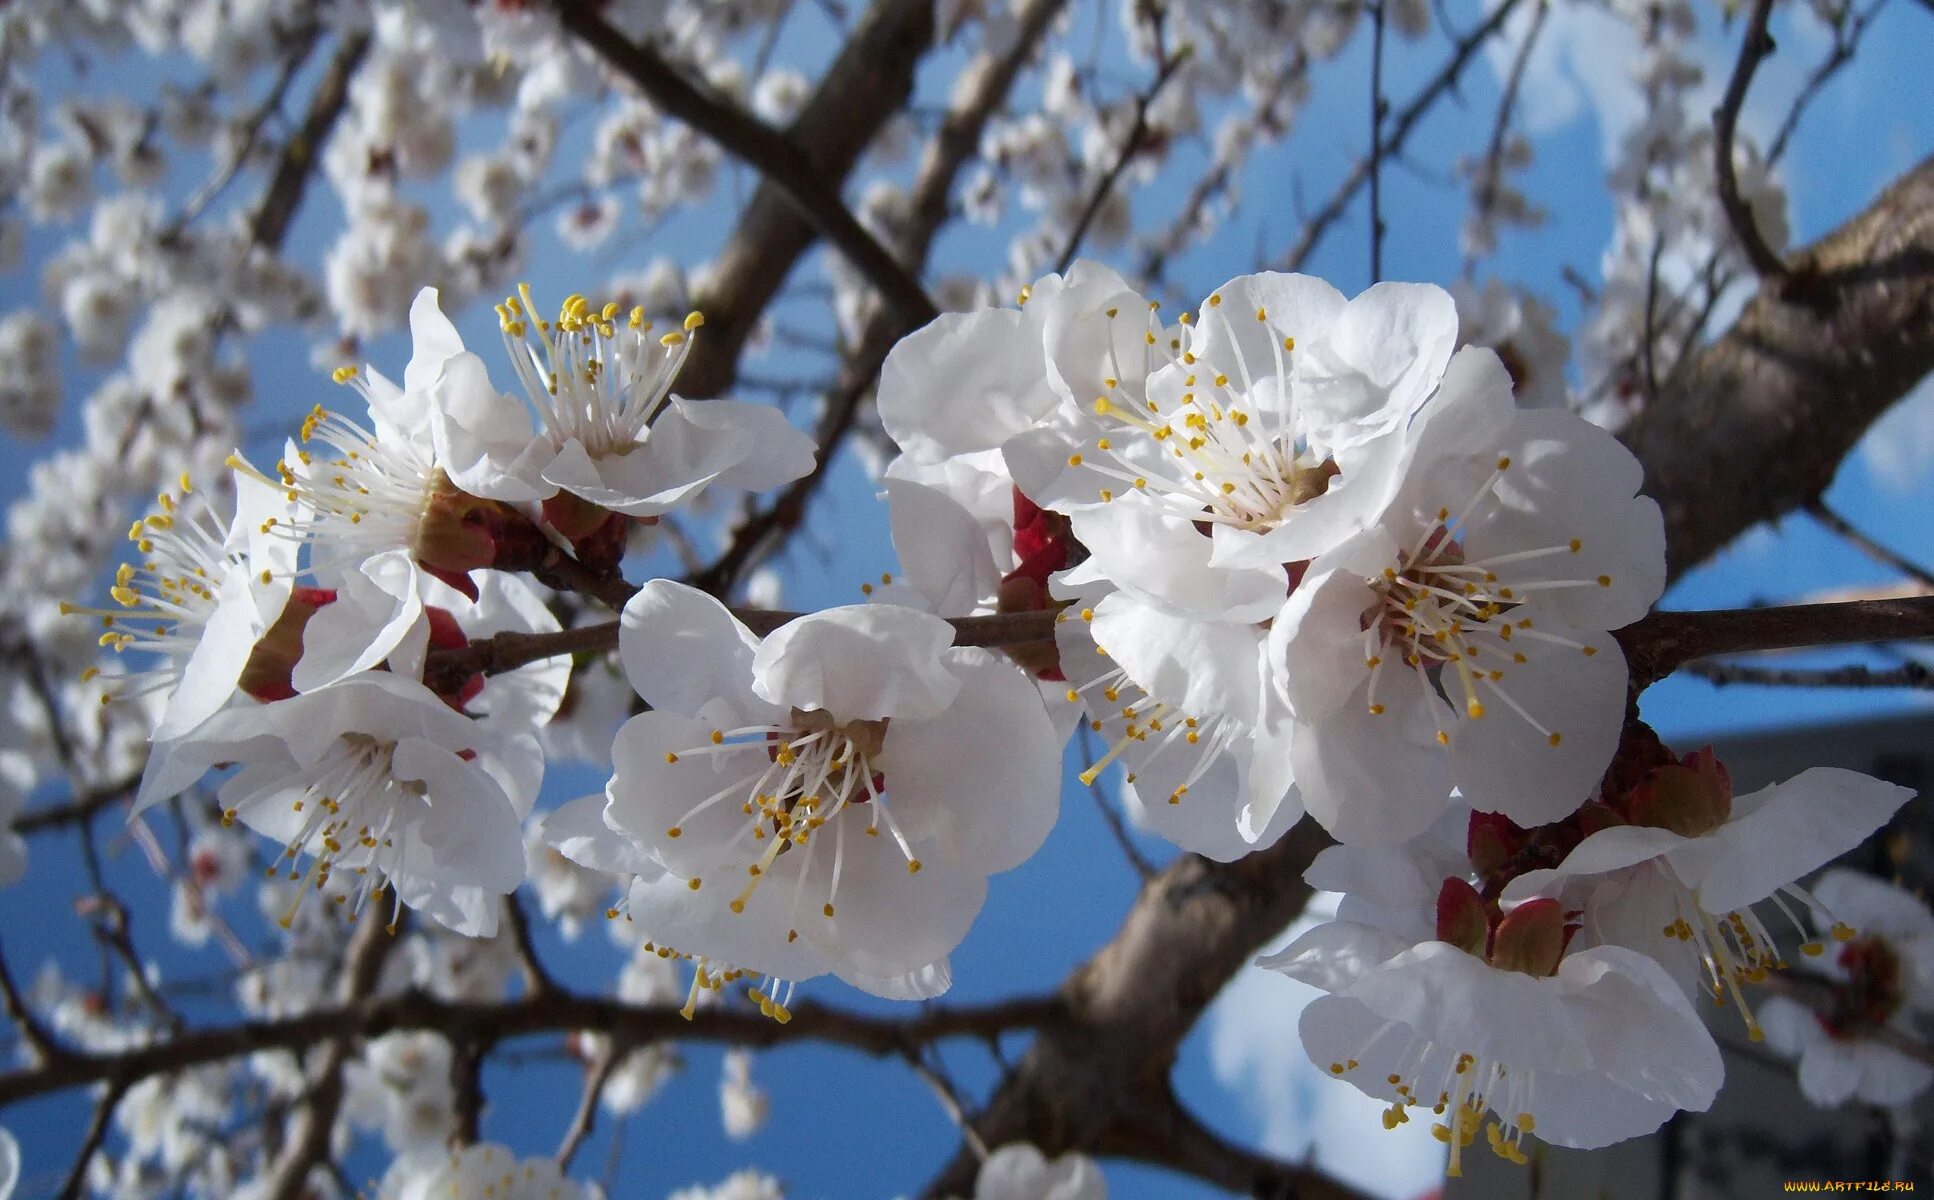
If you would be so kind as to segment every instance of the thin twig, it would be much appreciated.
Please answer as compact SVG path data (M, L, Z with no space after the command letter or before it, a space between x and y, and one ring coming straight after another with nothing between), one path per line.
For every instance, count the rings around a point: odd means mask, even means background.
M66 1052L32 1011L14 980L3 949L0 949L0 996L3 996L7 1014L19 1028L22 1036L42 1061L64 1056Z
M618 1066L629 1055L630 1047L607 1038L601 1051L587 1067L585 1084L579 1103L555 1156L559 1171L566 1171L578 1151L593 1131L604 1087Z
M974 1129L972 1117L964 1100L956 1086L940 1067L927 1061L926 1054L919 1048L910 1048L902 1055L912 1071L930 1086L946 1115L959 1129L966 1143L981 1160L988 1158L989 1149Z
M1901 573L1926 587L1934 587L1934 572L1886 547L1861 531L1827 505L1824 499L1817 498L1805 506L1807 513L1832 532L1878 562Z
M127 1090L127 1084L112 1080L97 1103L72 1167L57 1195L59 1200L78 1200L85 1192L89 1165L104 1143L116 1109Z
M1382 281L1382 248L1385 229L1381 203L1383 148L1383 125L1388 109L1383 94L1383 65L1386 19L1385 0L1373 0L1366 6L1371 20L1370 121L1370 142L1368 168L1370 283Z
M1405 105L1396 111L1376 152L1384 157L1399 157L1411 133L1441 97L1455 88L1463 72L1486 41L1496 35L1522 0L1503 0L1480 25L1458 40L1443 68ZM1366 153L1318 210L1309 217L1298 240L1278 261L1279 270L1299 271L1333 224L1340 218L1360 189L1368 182L1370 159Z
M1715 139L1714 152L1718 197L1735 236L1756 272L1763 278L1780 278L1787 274L1786 264L1767 242L1739 191L1734 160L1734 143L1737 124L1750 84L1759 65L1776 47L1767 29L1774 0L1754 0L1735 68L1721 101L1713 114Z
M1835 30L1834 44L1828 55L1814 70L1798 94L1769 146L1766 157L1769 167L1781 161L1806 110L1827 84L1846 64L1852 61L1859 43L1868 28L1886 6L1888 0L1877 0L1864 12L1853 16L1849 26Z
M1872 641L1909 640L1934 636L1934 596L1717 610L1655 612L1616 633L1633 665L1633 680L1646 685L1691 659L1731 653ZM611 650L619 644L620 620L541 634L506 633L484 638L458 649L432 651L425 663L425 678L467 678L475 673L494 674L558 654ZM954 645L994 648L1051 640L1058 614L1050 610L948 618L955 631ZM803 615L797 612L736 608L728 610L755 635L763 636Z
M504 897L504 917L526 976L526 986L532 993L540 993L553 989L555 984L538 957L532 935L529 919L516 893L512 892Z
M1549 0L1538 0L1531 24L1516 52L1501 96L1486 153L1479 170L1479 182L1474 199L1475 218L1487 222L1495 209L1504 168L1503 159L1522 81L1550 9ZM1467 276L1474 272L1477 255L1467 253L1464 270Z
M1090 796L1122 853L1138 876L1145 882L1156 875L1156 868L1134 844L1115 806L1101 790L1098 782L1091 782L1086 786ZM1079 728L1084 760L1091 766L1097 759L1091 731L1084 722Z
M1185 46L1161 62L1157 75L1148 88L1137 96L1133 122L1116 158L1095 187L1068 238L1054 268L1056 273L1066 273L1073 262L1088 231L1120 179L1150 133L1148 114L1154 102L1192 52Z

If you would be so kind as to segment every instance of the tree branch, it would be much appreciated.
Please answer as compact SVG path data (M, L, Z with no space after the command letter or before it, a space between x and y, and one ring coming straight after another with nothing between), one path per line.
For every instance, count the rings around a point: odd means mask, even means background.
M1185 854L1145 885L1115 937L1068 979L1061 990L1068 1018L1043 1027L1023 1060L1008 1071L974 1125L977 1135L988 1147L1025 1139L1052 1156L1070 1151L1129 1152L1144 1133L1148 1098L1168 1094L1168 1076L1181 1042L1228 978L1299 914L1310 892L1301 874L1330 839L1307 818L1275 845L1230 864ZM979 1160L965 1146L924 1192L928 1197L971 1194ZM1314 1170L1292 1168L1293 1195L1340 1198L1352 1194ZM1180 1165L1183 1153L1176 1149L1169 1165Z
M1683 668L1686 672L1719 686L1734 684L1793 687L1877 689L1884 688L1934 689L1934 671L1916 660L1892 669L1879 670L1858 664L1829 668L1777 668L1746 664L1693 662Z
M1890 549L1867 535L1827 506L1824 500L1816 498L1805 506L1809 515L1874 560L1899 572L1927 587L1934 588L1934 573Z
M1756 0L1748 21L1736 66L1721 101L1713 114L1715 137L1714 152L1718 197L1731 229L1758 275L1765 279L1780 279L1786 275L1786 266L1767 241L1739 192L1733 153L1738 119L1753 77L1760 63L1776 49L1768 29L1773 0Z
M1376 148L1377 157L1398 156L1416 126L1443 95L1452 90L1477 51L1500 29L1522 0L1503 0L1483 23L1458 40L1448 61L1425 87L1395 115L1389 125L1387 135ZM1300 271L1321 240L1371 177L1371 155L1361 157L1323 205L1307 220L1297 241L1278 261L1277 270Z
M617 1067L630 1052L630 1047L608 1039L597 1057L587 1066L585 1084L579 1103L555 1156L560 1171L566 1171L577 1152L593 1131L602 1091Z
M1873 421L1934 369L1934 158L1929 158L1888 187L1869 208L1803 252L1791 282L1765 281L1730 330L1698 352L1620 434L1647 469L1643 491L1659 500L1666 518L1669 566L1675 578L1754 525L1803 506L1824 492L1846 454Z
M1073 262L1088 231L1125 171L1151 132L1147 117L1154 102L1191 53L1189 47L1184 46L1161 62L1155 80L1136 98L1134 119L1115 160L1096 185L1068 238L1054 269L1056 273L1065 273Z
M374 1038L396 1030L432 1029L457 1042L589 1029L632 1044L678 1040L720 1042L758 1047L819 1040L876 1055L898 1054L902 1047L953 1037L987 1037L1064 1021L1067 1007L1059 997L1026 997L978 1007L929 1006L909 1018L891 1018L840 1010L805 1001L791 1008L792 1019L783 1025L744 1007L712 1006L685 1020L674 1005L638 1005L558 990L503 1003L445 1001L415 989L396 995L345 1003L280 1020L254 1021L189 1031L169 1040L104 1054L67 1054L43 1064L0 1074L0 1106L47 1093L99 1082L120 1083L264 1050L299 1051L324 1039Z
M1692 612L1659 611L1617 632L1634 685L1642 689L1693 659L1758 650L1794 649L1811 646L1914 639L1934 637L1934 596L1895 599Z
M662 110L699 131L760 172L764 182L746 207L737 232L715 263L714 284L698 301L707 318L707 337L698 340L679 377L681 395L714 396L730 386L743 342L792 267L817 235L827 238L887 299L900 334L924 324L937 312L916 279L856 219L840 197L838 189L867 143L911 95L913 71L934 37L931 5L923 0L879 0L849 40L797 120L783 133L688 80L652 49L629 42L588 4L558 3L560 23L618 73L638 85Z
M347 1032L324 1043L309 1073L310 1083L307 1099L288 1124L286 1139L267 1175L264 1200L299 1200L308 1194L311 1171L328 1158L331 1137L344 1095L343 1071L355 1051L355 1038ZM372 915L360 923L345 949L342 969L337 982L338 1001L352 1004L373 992L385 960L398 942L397 936Z
M248 225L251 242L274 251L281 246L306 189L307 180L320 160L321 150L347 104L350 83L369 48L370 35L364 31L345 34L310 98L310 105L299 128L285 144L262 199Z

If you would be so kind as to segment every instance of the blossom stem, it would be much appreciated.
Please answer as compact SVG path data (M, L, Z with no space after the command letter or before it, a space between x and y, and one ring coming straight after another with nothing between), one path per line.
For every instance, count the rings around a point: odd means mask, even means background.
M1725 654L1815 646L1934 637L1934 596L1909 598L1684 612L1655 612L1615 633L1629 662L1634 686L1646 687L1693 660ZM558 655L608 652L618 645L619 622L614 620L545 634L501 633L457 649L432 651L425 664L424 681L431 686L480 674L495 674ZM1051 640L1056 613L1045 610L948 619L956 632L956 646L1003 647ZM761 637L802 615L797 612L733 608L732 615Z

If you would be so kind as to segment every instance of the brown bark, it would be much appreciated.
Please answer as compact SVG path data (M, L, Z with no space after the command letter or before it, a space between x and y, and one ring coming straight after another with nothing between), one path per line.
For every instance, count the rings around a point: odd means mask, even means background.
M1829 486L1841 461L1871 424L1934 369L1934 158L1926 159L1886 189L1870 207L1800 254L1784 277L1766 281L1729 331L1691 356L1622 435L1646 467L1645 491L1659 500L1665 514L1670 568L1674 577L1707 558L1746 529L1810 503Z

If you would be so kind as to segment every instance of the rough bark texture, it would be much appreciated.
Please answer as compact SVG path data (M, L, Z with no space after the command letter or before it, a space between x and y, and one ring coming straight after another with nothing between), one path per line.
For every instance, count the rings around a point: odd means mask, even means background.
M1829 486L1842 459L1871 424L1934 369L1934 158L1929 158L1894 183L1866 210L1800 254L1786 278L1767 281L1727 333L1693 355L1624 433L1625 440L1646 466L1646 492L1660 500L1666 519L1669 564L1674 577L1707 558L1744 530L1808 504Z

